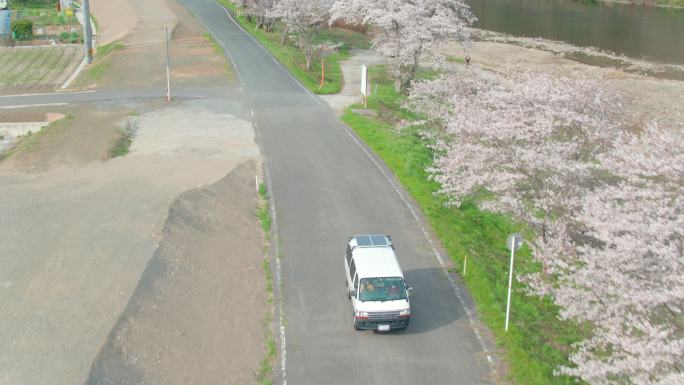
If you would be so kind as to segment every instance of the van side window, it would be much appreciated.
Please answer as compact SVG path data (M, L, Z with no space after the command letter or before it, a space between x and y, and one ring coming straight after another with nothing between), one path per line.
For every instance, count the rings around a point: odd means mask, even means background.
M354 278L356 271L354 260L352 258L352 261L350 265L350 277Z

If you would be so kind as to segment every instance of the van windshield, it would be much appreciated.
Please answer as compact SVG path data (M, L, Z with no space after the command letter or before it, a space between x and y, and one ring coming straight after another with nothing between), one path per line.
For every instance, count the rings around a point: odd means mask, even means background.
M364 301L390 301L407 299L406 287L402 278L398 277L392 277L390 278L365 278L360 280L360 287L359 300Z

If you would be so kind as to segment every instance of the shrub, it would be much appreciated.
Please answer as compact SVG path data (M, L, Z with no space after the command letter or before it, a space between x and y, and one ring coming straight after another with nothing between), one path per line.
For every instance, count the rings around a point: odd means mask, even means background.
M33 21L26 19L20 19L22 20L17 20L12 23L12 31L15 37L20 40L30 40L33 36Z

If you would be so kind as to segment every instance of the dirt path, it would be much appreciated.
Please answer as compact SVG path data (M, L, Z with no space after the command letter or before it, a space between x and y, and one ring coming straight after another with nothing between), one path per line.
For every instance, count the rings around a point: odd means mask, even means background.
M254 174L259 170L260 156L244 97L233 81L226 62L202 36L202 29L183 9L171 2L126 0L110 2L120 7L107 12L125 19L134 11L136 37L122 36L128 47L113 54L95 85L142 87L161 83L162 34L155 35L161 24L175 22L173 50L176 61L174 80L185 85L224 87L227 97L166 103L160 100L91 103L61 107L2 110L0 116L4 121L41 120L47 112L61 112L68 118L27 139L0 166L0 234L0 304L4 312L0 320L0 384L69 385L86 383L155 383L174 384L254 383L254 375L264 354L264 320L267 312L266 289L261 269L263 244L255 216ZM128 156L110 159L109 153L124 121L137 128ZM131 20L113 20L110 33L125 31Z
M173 36L170 43L171 87L198 87L221 86L236 83L235 74L224 58L203 35L205 31L186 9L173 1L167 0L152 0L141 2L126 0L131 9L138 17L136 24L117 40L123 46L105 57L96 59L74 82L73 88L87 88L106 87L111 88L158 87L162 90L166 89L166 45L164 37L164 28L166 24ZM113 15L105 14L107 18L118 19Z
M132 31L139 21L139 17L130 1L128 0L90 0L91 11L98 23L98 45L105 45L117 40L121 39Z
M361 76L361 69L362 65L370 66L383 63L382 57L370 50L352 50L352 57L342 63L341 68L344 80L344 86L341 93L333 95L323 95L321 96L331 107L337 115L341 115L347 106L361 102L361 92L360 88Z

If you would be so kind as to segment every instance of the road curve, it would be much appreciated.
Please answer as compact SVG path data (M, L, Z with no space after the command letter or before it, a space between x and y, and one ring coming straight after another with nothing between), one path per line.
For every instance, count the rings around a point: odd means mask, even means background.
M220 6L210 0L178 0L191 10L228 51L251 105L267 167L270 171L278 221L278 236L282 268L286 339L286 371L280 371L288 384L469 384L493 383L487 356L464 308L413 213L387 174L386 170L378 164L337 119L330 108L296 82L265 50L234 23ZM369 232L391 234L407 279L415 289L412 299L413 318L408 330L385 334L355 331L352 326L350 304L345 295L343 259L345 243L350 235Z

